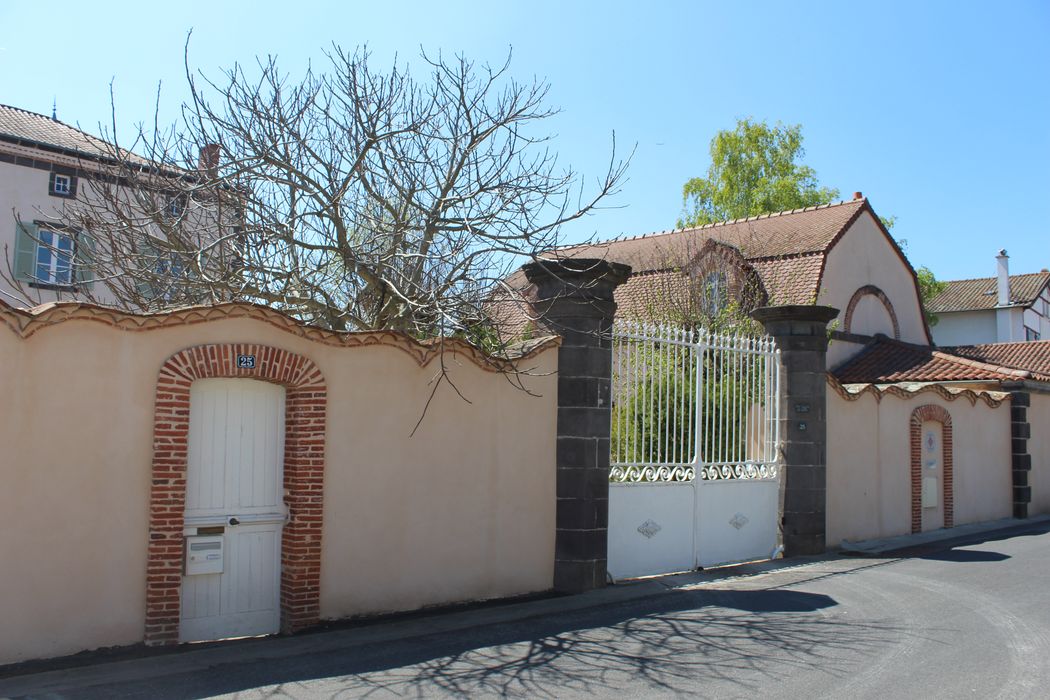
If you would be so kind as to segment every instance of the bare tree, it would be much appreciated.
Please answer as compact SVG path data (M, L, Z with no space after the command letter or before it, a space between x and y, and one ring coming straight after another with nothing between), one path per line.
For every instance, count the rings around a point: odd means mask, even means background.
M589 195L575 170L560 167L542 123L557 112L547 105L548 83L537 80L521 83L508 76L510 57L499 67L480 66L463 57L422 56L427 78L420 80L397 61L385 72L373 69L366 51L332 48L325 71L307 70L301 79L291 79L271 57L249 70L237 64L214 79L186 68L190 97L175 128L140 128L140 138L126 149L115 143L82 197L68 207L59 225L90 234L77 260L92 270L96 284L76 289L76 296L138 310L231 300L268 304L309 323L337 330L396 329L418 337L484 334L485 304L516 265L557 245L561 226L594 210L624 182L626 163L612 154L608 169Z

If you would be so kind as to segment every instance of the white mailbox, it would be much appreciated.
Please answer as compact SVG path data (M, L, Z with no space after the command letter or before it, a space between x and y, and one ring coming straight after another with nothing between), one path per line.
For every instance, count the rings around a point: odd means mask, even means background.
M210 535L208 536L192 536L186 538L186 558L185 571L186 575L217 574L223 572L224 554L224 535Z
M938 478L927 476L922 479L921 498L922 508L935 508L939 506L938 489Z

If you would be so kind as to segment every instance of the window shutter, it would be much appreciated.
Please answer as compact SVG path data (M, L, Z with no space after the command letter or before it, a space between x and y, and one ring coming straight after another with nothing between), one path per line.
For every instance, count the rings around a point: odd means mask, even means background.
M88 233L79 233L76 237L75 281L77 286L90 290L95 276L93 265L94 261L95 245L94 239Z
M34 274L34 266L39 238L39 227L33 224L19 221L16 225L16 241L13 268L15 278L24 281L34 281L36 278Z
M144 276L136 280L136 286L139 296L146 301L151 301L157 296L149 274L153 271L158 253L156 247L152 245L149 241L143 241L140 245L137 266L145 270Z

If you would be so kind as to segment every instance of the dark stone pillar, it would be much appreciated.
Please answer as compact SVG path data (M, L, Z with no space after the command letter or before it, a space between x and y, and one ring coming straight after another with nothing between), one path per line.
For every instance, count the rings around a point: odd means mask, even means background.
M781 354L783 398L781 406L781 459L783 471L783 497L782 530L785 556L793 556L824 553L826 546L826 381L827 324L839 314L838 309L824 306L781 306L756 309L752 314L776 340Z
M1028 518L1028 508L1031 501L1031 487L1029 483L1029 476L1031 468L1031 456L1028 451L1027 443L1030 436L1030 425L1027 419L1027 411L1030 405L1030 393L1022 391L1012 391L1010 395L1011 403L1011 452L1013 499L1013 517L1020 519Z
M557 261L538 261L523 266L526 277L539 289L535 305L539 325L547 332L562 336L558 365L557 470L557 503L554 590L573 593L601 587L606 584L611 411L611 328L616 306L612 293L630 274L630 266L595 259L568 259Z

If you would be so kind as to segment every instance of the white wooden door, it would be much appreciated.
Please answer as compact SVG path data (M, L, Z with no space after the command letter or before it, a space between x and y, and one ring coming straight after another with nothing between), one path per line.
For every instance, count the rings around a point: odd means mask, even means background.
M223 537L222 573L187 575L183 576L180 641L196 641L277 633L280 622L279 600L280 586L281 531L286 515L283 503L283 472L285 388L251 379L209 379L194 381L191 391L185 534L189 537L221 532Z
M921 427L923 444L921 453L922 459L920 488L921 512L921 531L937 530L944 527L943 479L943 447L942 443L943 425L936 421L924 421Z

